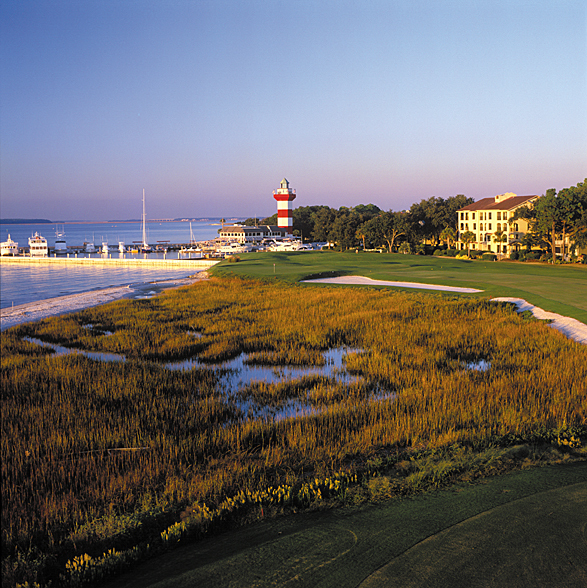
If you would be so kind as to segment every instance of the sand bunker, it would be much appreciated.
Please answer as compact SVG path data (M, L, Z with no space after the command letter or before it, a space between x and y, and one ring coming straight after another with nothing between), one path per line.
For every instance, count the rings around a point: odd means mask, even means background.
M408 288L432 290L463 293L478 293L483 291L478 289L438 285L409 282L397 281L390 281L376 280L361 276L339 276L341 277L325 278L301 281L304 283L323 283L332 284L355 285L387 286Z
M553 321L550 325L561 332L569 338L580 343L587 344L587 325L575 319L546 311L529 303L523 299L517 298L500 297L491 299L497 302L510 302L518 306L518 312L529 310L537 319ZM319 283L349 285L368 285L401 287L464 293L477 293L483 291L476 289L406 282L375 280L360 276L339 276L339 277L304 280L303 283Z
M587 325L575 319L546 311L529 303L525 299L505 297L492 298L491 301L514 303L517 307L517 312L530 311L535 318L543 320L551 320L552 322L549 326L553 327L561 332L569 338L580 343L587 344Z

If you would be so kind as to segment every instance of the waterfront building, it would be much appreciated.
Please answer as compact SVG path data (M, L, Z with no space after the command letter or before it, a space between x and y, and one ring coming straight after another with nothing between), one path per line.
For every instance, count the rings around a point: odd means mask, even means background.
M284 177L280 184L280 188L273 192L274 199L277 201L278 225L280 228L284 228L290 236L293 232L293 223L291 203L296 197L296 191L289 187L289 181Z
M482 199L462 208L457 211L457 226L458 230L457 247L462 250L469 248L473 250L494 252L500 254L507 254L514 250L518 250L522 240L529 228L527 220L519 219L510 224L508 220L513 217L516 210L524 206L533 207L539 195L520 196L510 192L492 197ZM462 234L469 231L475 235L474 241L467 245L461 239Z
M219 236L220 240L242 243L256 244L260 243L265 239L282 239L286 236L287 230L281 227L274 225L251 226L237 225L226 225L219 232Z

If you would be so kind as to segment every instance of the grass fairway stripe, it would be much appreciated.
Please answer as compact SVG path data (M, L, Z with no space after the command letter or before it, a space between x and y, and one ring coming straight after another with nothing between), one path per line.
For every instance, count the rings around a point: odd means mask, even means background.
M545 310L574 318L587 324L587 265L554 265L543 263L528 263L504 261L495 262L459 260L453 258L414 255L320 251L316 252L270 252L242 254L238 263L223 262L211 268L210 273L216 276L238 276L272 280L280 280L292 283L307 279L324 277L358 275L378 280L413 282L480 289L484 291L477 294L462 294L469 297L508 297L521 298Z
M509 588L532 586L567 586L570 570L579 580L587 575L587 550L585 546L585 530L587 495L587 462L533 469L487 479L473 485L464 485L411 499L370 506L311 512L265 521L180 548L141 566L107 585L111 588L185 588L195 586L216 588L235 587L297 586L331 588L365 586L386 586L387 573L398 586L446 587L505 586ZM461 545L460 553L446 559L444 574L436 572L418 552L434 558L434 546L443 542L444 554ZM490 584L489 568L512 572L505 584ZM538 550L542 563L537 566L530 545ZM403 575L391 570L394 562L400 562ZM485 566L485 575L475 576L475 570L481 564ZM465 549L467 545L477 546L472 557ZM459 577L451 574L459 575L468 581L459 584ZM421 583L413 583L420 577L424 578Z
M442 586L457 588L487 587L574 588L587 585L587 544L585 534L585 526L587 519L587 482L552 490L500 506L466 520L423 541L392 561L360 584L361 588L412 588Z

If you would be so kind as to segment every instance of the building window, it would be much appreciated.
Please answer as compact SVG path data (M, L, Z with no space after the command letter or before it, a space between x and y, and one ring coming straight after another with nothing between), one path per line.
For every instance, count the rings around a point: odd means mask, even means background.
M472 216L472 220L475 220L475 214L473 211Z
M491 231L492 229L492 225L490 222L488 226L489 227L488 230Z
M468 211L465 216L465 220L469 220Z
M461 220L464 220L464 214L465 213L461 212Z
M492 217L492 213L490 211L488 214L488 218L490 221Z
M497 231L501 231L501 223L497 223ZM499 213L498 214L499 216Z
M461 223L461 227L460 225L461 231L464 230L464 223Z
M473 223L473 230L476 230L476 223Z
M497 220L501 220L501 212L498 211L497 214Z

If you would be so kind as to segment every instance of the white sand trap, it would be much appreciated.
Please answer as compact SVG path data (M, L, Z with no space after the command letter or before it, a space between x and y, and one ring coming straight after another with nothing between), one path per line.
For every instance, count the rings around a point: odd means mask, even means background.
M341 277L326 278L307 280L303 280L302 283L323 283L332 284L355 285L388 286L408 288L432 290L463 293L478 293L483 291L478 289L438 285L409 282L375 280L361 276L339 276Z
M546 311L529 303L525 299L506 297L491 298L492 301L514 303L517 307L517 312L530 311L535 318L543 320L551 320L552 322L549 326L553 327L561 332L569 338L580 343L587 344L587 325L573 318L563 316L559 314Z

